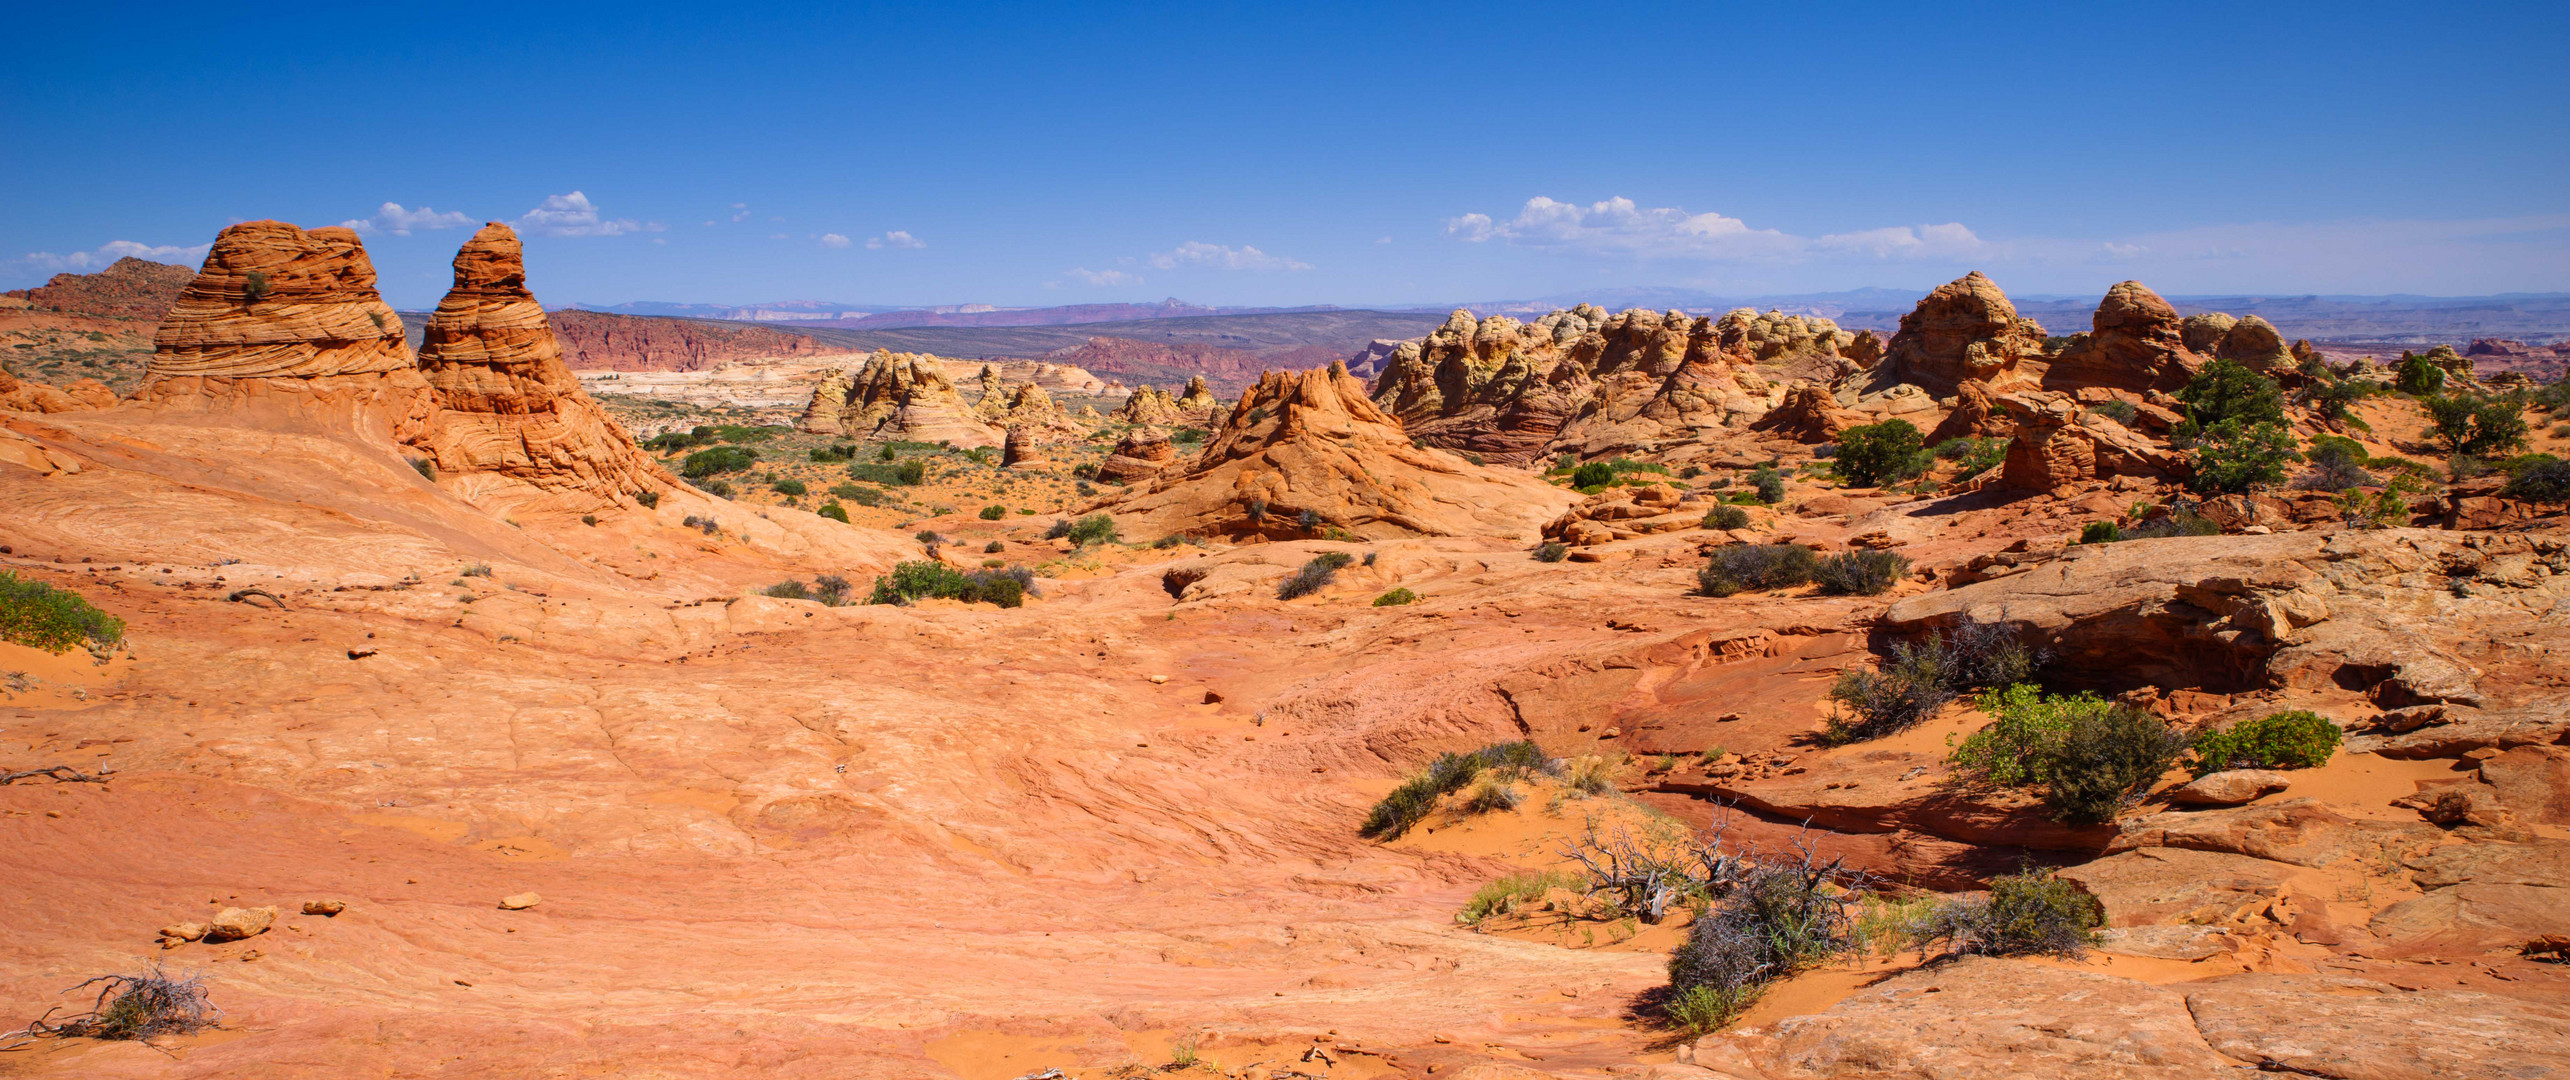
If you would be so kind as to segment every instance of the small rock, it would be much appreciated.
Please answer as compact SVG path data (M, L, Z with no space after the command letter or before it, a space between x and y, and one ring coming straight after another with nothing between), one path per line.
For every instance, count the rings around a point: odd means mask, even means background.
M191 942L203 939L209 930L206 924L198 922L181 922L161 928L158 932L161 937L171 942Z
M1148 681L1155 685L1165 684L1170 681L1170 677L1164 674L1156 674L1148 677Z
M346 903L336 900L314 900L303 903L302 914L334 917L345 910Z
M2232 806L2244 804L2289 786L2291 778L2276 770L2238 769L2212 773L2168 792L2168 798L2172 803L2207 806Z
M279 913L275 906L248 909L233 907L225 908L210 921L202 939L210 943L245 939L266 932L273 924Z
M263 958L263 952L256 949L251 949L242 953L238 958L242 962L253 962Z
M367 658L377 654L377 649L370 647L364 648L354 648L347 650L347 657L351 660L357 660Z
M531 891L506 896L499 901L498 907L502 910L521 910L533 908L542 902L541 895Z

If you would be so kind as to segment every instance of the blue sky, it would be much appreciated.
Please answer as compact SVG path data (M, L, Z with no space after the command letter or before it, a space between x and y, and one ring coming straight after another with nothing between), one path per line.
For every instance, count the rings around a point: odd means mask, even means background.
M310 226L362 220L389 300L433 304L454 248L484 219L519 223L539 296L551 303L645 300L1052 304L1176 297L1219 304L1442 302L1668 284L1734 295L1934 284L1979 267L2014 292L2091 294L2131 276L2169 293L2481 293L2570 289L2570 4L2008 5L851 5L819 13L736 4L571 6L50 5L13 13L0 71L0 285L17 286L135 252L188 263L225 223L269 216Z

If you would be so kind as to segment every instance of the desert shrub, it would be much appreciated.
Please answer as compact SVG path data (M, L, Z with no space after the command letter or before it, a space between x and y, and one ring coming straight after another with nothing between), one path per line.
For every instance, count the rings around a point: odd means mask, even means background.
M852 483L839 483L832 486L828 493L837 498L869 507L881 507L891 501L887 494L878 488Z
M1484 775L1476 781L1462 806L1467 814L1479 814L1512 811L1522 803L1523 796L1514 786L1496 776Z
M1992 720L1964 740L1949 753L1948 762L1955 776L1967 782L2005 787L2031 786L2045 782L2054 748L2076 717L2122 707L2091 694L2047 695L2031 684L2019 683L1985 690L1975 703Z
M1207 434L1203 429L1192 427L1182 427L1170 432L1170 438L1173 444L1182 445L1195 445L1203 442Z
M691 480L700 479L751 468L757 461L757 451L748 448L732 446L718 446L689 454L683 461L680 469L681 475Z
M1281 600L1290 600L1315 593L1333 582L1337 571L1354 561L1353 556L1343 552L1327 552L1313 558L1284 580L1279 586L1277 596Z
M1555 563L1563 561L1568 556L1569 548L1565 544L1558 542L1546 542L1534 550L1534 557L1538 562Z
M1731 530L1747 527L1751 520L1748 512L1736 506L1722 505L1713 508L1706 513L1701 524L1703 528L1718 530Z
M480 577L487 578L492 576L494 570L487 564L469 564L458 572L460 577ZM692 518L689 523L693 524Z
M1438 798L1469 786L1486 771L1495 771L1506 777L1519 777L1549 768L1549 762L1531 741L1493 744L1468 753L1444 753L1377 802L1360 828L1360 836L1383 841L1399 837L1433 811Z
M660 493L656 491L646 491L635 494L634 498L638 504L647 509L655 509L660 499Z
M2098 824L2112 821L2121 810L2172 767L2186 747L2186 740L2158 719L2136 709L2118 708L2075 714L2045 760L2045 802L2057 819L2078 824Z
M1308 531L1317 528L1322 521L1317 509L1307 508L1299 512L1297 516L1297 527Z
M2422 397L2421 404L2429 416L2434 437L2455 453L2479 458L2524 448L2527 443L2528 427L2521 402L2503 397L2473 397L2457 395Z
M830 606L842 606L846 604L854 586L846 579L837 575L824 575L815 579L812 592L814 598Z
M997 554L1006 550L1005 542L998 540L992 540L986 544L982 551L986 554Z
M900 462L893 470L893 482L903 486L918 486L925 482L927 463L924 459L914 458Z
M2111 543L2123 539L2119 523L2112 521L2092 521L2083 526L2079 541L2081 545Z
M978 515L981 520L989 520L993 521L1006 519L1007 509L1000 505L990 505L983 508L979 511Z
M1118 529L1112 517L1104 512L1081 518L1071 523L1063 535L1072 541L1075 545L1085 547L1095 544L1115 542L1119 537Z
M814 598L808 586L800 580L790 580L763 589L763 594L772 598L807 600Z
M434 462L430 458L421 457L409 459L410 466L424 479L434 483L438 477L438 471Z
M1853 669L1843 672L1828 694L1837 707L1825 727L1824 738L1837 744L1893 734L1931 717L1962 690L2006 684L2025 679L2048 659L2048 654L2027 647L2020 636L2003 624L1966 621L1948 631L1922 640L1893 644L1887 657L1873 669Z
M1832 884L1830 869L1805 863L1752 866L1728 884L1721 899L1690 926L1687 940L1672 952L1668 964L1671 997L1663 1009L1672 1021L1693 1031L1711 1031L1729 1022L1755 1002L1767 984L1851 951L1855 940L1846 895Z
M2305 459L2314 467L2296 481L2299 486L2315 490L2338 492L2375 483L2376 478L2363 467L2370 458L2364 447L2353 439L2334 435L2317 435L2310 440Z
M896 461L898 457L898 451L894 445L887 443L878 447L875 459L880 462L889 463Z
M728 482L717 479L704 481L696 486L700 491L719 498L730 499L734 496L735 492L733 488Z
M2302 460L2290 428L2280 422L2259 422L2252 424L2234 419L2215 424L2203 431L2194 444L2195 454L2193 484L2198 491L2232 493L2283 482L2285 465Z
M1724 597L1743 591L1758 591L1793 587L1809 582L1818 568L1818 559L1810 549L1798 544L1767 544L1763 545L1733 545L1716 549L1698 575L1700 592L1705 596Z
M2000 438L1965 436L1947 440L1937 445L1932 452L1935 457L1956 461L1958 477L1969 477L1979 475L2004 463L2008 440Z
M2241 722L2228 729L2204 732L2193 743L2195 759L2190 768L2197 777L2232 768L2284 769L2313 768L2327 763L2344 736L2337 724L2309 710L2291 710Z
M850 522L848 513L844 507L837 503L833 502L825 504L816 510L816 514L844 523Z
M1932 458L1924 451L1921 431L1907 420L1892 419L1876 424L1849 428L1840 435L1833 466L1839 478L1852 485L1869 487L1914 477L1925 471Z
M1812 575L1827 594L1874 596L1887 591L1909 571L1910 562L1905 556L1882 550L1859 550L1836 554L1820 560Z
M143 974L106 976L86 981L64 991L71 994L96 985L99 989L88 1012L57 1022L40 1020L13 1034L42 1038L80 1038L145 1041L167 1035L184 1035L219 1026L221 1011L210 1004L202 976L175 979L157 967Z
M2113 420L2118 424L2129 427L2135 423L2139 416L2139 408L2131 402L2119 399L2113 399L2092 406L2091 411Z
M2202 536L2219 535L2222 531L2219 524L2195 512L2190 506L2172 507L2169 513L2120 532L2125 540L2148 539L2182 536Z
M2352 415L2350 406L2377 391L2378 385L2349 379L2313 377L2298 396L2324 419L2337 421L2361 428L2368 427Z
M1754 490L1759 501L1770 505L1781 503L1785 496L1784 478L1772 466L1762 466L1752 472L1746 481Z
M2570 503L2570 463L2557 459L2533 463L2514 471L2510 480L2501 490L2502 496L2540 504Z
M1570 760L1564 765L1561 777L1563 791L1570 796L1583 798L1608 794L1615 790L1616 761L1600 755L1583 755Z
M8 571L0 571L0 639L61 655L77 645L103 649L121 642L126 628L123 621L94 607L77 593L39 581L23 579Z
M2446 371L2426 357L2405 350L2396 366L2396 388L2403 393L2422 396L2433 395L2441 392L2446 382Z
M868 604L906 604L918 599L935 598L955 599L966 602L990 602L1004 608L1021 607L1024 597L1034 592L1034 573L1024 566L963 572L936 561L921 560L898 563L892 573L876 578Z
M1614 471L1604 462L1592 462L1578 466L1571 474L1570 483L1572 487L1582 489L1601 488L1614 480Z
M854 457L856 448L853 444L840 444L828 447L816 447L808 451L808 459L815 463L837 463L850 461Z
M771 489L776 493L793 497L800 497L808 494L808 487L802 480L791 478L785 478L774 481L771 485Z
M1477 925L1490 918L1511 913L1522 906L1540 901L1554 889L1579 890L1585 886L1585 880L1577 874L1555 870L1513 873L1499 878L1477 890L1457 916L1457 922L1467 925Z
M1420 598L1412 591L1404 587L1397 587L1376 598L1371 605L1376 607L1401 606L1417 602Z
M2235 420L2244 428L2262 423L2285 424L2282 390L2275 380L2232 360L2215 360L2205 365L2175 396L2185 405L2187 416L2177 433L2186 439Z
M2102 938L2103 912L2098 902L2071 882L2030 870L1991 879L1987 897L1941 902L1927 914L1913 932L1922 952L1940 943L1948 956L1973 955L2005 956L2042 955L2078 960Z
M947 540L939 533L934 530L922 530L914 534L914 540L924 545L938 545L943 543Z
M599 522L595 514L584 514L580 519L585 526L594 526Z

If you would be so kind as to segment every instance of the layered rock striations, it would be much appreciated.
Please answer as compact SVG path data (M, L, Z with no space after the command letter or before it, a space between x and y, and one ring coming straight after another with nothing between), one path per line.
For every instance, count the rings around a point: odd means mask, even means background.
M1340 362L1325 369L1267 373L1232 409L1201 455L1156 477L1147 488L1105 506L1126 521L1130 535L1196 534L1285 539L1315 537L1332 528L1362 537L1480 536L1532 541L1542 526L1579 497L1529 476L1476 466L1453 454L1415 446L1397 419L1376 405Z
M999 446L1005 431L981 417L964 401L933 356L879 350L820 382L798 425L802 431L862 438L944 442L962 448Z
M489 223L464 245L454 260L454 283L427 325L418 364L434 391L438 407L417 443L432 455L442 483L476 495L531 496L564 509L584 509L674 487L678 482L641 451L629 434L582 390L542 309L527 286L520 242L507 224Z
M2041 381L2045 389L2110 388L2136 392L2173 391L2183 386L2208 359L2187 345L2186 320L2181 319L2172 305L2138 281L2124 281L2111 287L2094 313L2091 332L2077 337L2047 363Z
M1130 483L1151 478L1170 466L1176 457L1174 446L1167 433L1156 427L1140 426L1130 430L1121 438L1108 457L1099 464L1096 475L1099 480L1118 483Z
M1941 398L1954 393L1964 381L1979 381L1996 390L2032 384L2039 377L2047 338L2040 324L2020 316L2013 304L1991 279L1977 271L1930 292L1901 321L1876 370L1873 384L1878 390L1900 382L1916 385Z

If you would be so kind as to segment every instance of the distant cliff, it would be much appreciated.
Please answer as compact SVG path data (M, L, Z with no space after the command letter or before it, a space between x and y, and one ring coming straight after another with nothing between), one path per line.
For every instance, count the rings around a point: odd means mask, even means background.
M844 354L853 350L799 334L757 326L681 318L619 315L575 310L558 310L549 316L570 367L580 370L655 371L700 371L730 361L758 358L815 357Z

